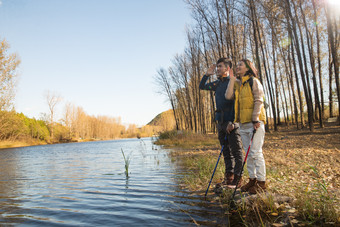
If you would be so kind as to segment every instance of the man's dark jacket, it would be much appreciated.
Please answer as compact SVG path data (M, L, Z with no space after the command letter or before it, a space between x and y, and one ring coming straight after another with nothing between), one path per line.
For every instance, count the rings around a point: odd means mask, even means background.
M234 120L234 100L226 100L225 97L225 93L229 83L229 77L222 77L222 78L210 83L206 83L209 77L205 75L204 75L198 87L202 90L210 90L215 91L216 112L215 116L215 120L222 123L225 122L229 122L227 121L233 122Z

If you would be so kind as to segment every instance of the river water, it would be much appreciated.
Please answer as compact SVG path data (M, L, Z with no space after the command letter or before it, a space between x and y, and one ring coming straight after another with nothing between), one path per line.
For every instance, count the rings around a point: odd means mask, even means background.
M210 226L219 222L219 209L208 206L201 196L183 189L178 184L179 180L185 173L169 156L169 151L165 150L158 146L153 145L151 138L141 140L135 139L49 145L7 149L0 150L0 226L6 225L21 226L124 226L194 226L198 224ZM122 149L126 158L130 158L129 177L125 173L125 164Z

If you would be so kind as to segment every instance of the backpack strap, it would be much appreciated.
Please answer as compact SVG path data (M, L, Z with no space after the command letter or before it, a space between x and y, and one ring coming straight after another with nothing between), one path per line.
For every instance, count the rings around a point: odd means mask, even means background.
M243 86L247 83L249 82L249 84L252 91L253 87L252 89L253 85L253 81L254 77L252 75L249 79L242 84Z

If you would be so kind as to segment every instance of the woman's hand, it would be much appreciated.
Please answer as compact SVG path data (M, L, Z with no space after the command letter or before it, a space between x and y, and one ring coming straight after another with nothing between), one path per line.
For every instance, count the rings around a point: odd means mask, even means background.
M232 68L229 68L229 74L230 80L236 80L236 76L234 76Z
M253 126L256 131L260 126L260 122L256 121L258 122L253 122Z

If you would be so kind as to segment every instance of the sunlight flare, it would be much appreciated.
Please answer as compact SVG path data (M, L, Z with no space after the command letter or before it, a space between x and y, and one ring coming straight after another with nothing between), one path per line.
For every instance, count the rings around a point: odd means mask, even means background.
M338 0L326 0L326 2L330 5L328 6L337 12L339 12L340 10L340 1Z

